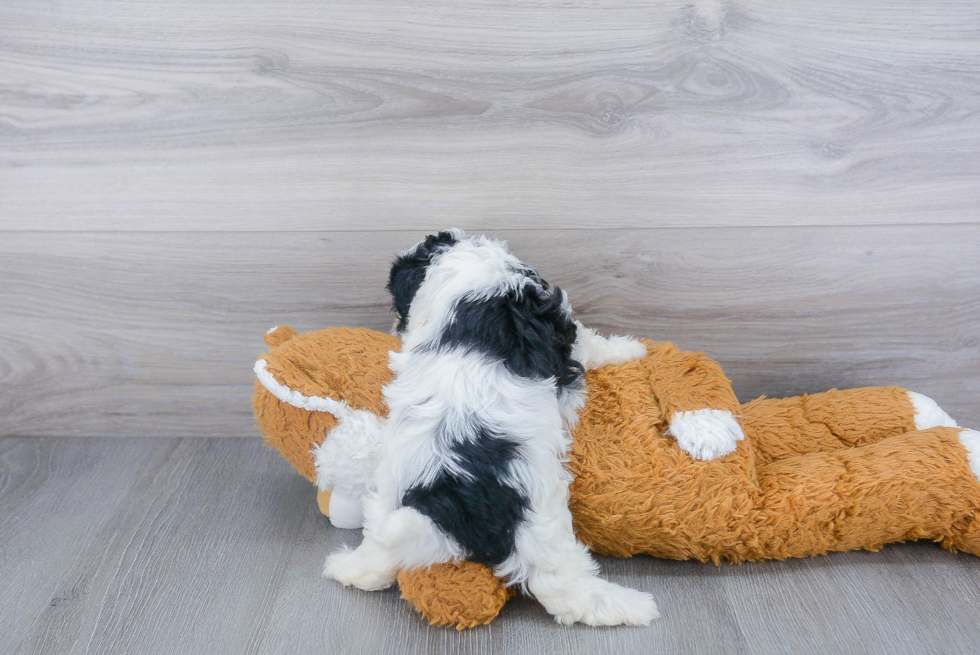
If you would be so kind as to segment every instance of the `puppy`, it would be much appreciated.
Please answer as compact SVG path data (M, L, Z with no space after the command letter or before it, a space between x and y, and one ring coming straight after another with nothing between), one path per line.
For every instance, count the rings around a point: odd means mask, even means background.
M357 549L337 552L327 559L323 575L368 591L391 586L400 568L416 568L453 560L469 559L491 566L497 575L531 594L561 623L646 625L659 615L652 596L602 580L587 549L574 536L568 503L570 475L563 465L578 411L584 404L583 369L639 358L647 353L644 344L623 336L606 339L574 322L567 296L513 256L502 242L450 230L428 237L394 261L388 283L403 349L389 356L394 379L383 391L390 413L384 431L375 492L365 502L364 540Z

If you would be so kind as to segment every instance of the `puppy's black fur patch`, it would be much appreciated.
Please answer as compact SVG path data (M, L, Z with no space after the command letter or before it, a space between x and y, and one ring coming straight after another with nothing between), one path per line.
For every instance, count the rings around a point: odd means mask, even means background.
M414 508L431 519L443 531L451 536L471 553L469 559L493 567L503 562L514 551L516 526L523 518L529 502L519 490L501 481L516 454L517 446L481 427L477 429L476 438L456 442L451 449L461 473L454 473L443 469L431 484L409 488L403 496L402 505Z
M448 443L454 466L442 469L430 484L412 486L402 495L402 505L418 510L469 552L470 560L497 567L515 551L516 528L524 519L530 503L525 490L506 481L510 466L519 453L519 445L473 419L466 435L442 435L441 443ZM503 364L513 375L536 380L554 379L560 389L581 385L584 367L571 356L576 337L576 325L563 306L563 293L549 285L531 268L521 264L512 268L524 278L522 287L490 297L462 298L450 309L450 320L436 341L415 346L421 350L462 348L480 353ZM398 332L406 330L411 305L434 258L458 242L451 231L428 237L418 247L394 261L387 288L393 295L393 309L399 316Z
M459 241L452 232L443 231L435 235L430 235L413 250L397 258L391 267L387 289L392 295L393 301L392 309L397 315L399 321L396 330L400 333L406 329L411 303L425 278L426 270L431 263L434 256L448 249Z
M560 388L578 384L584 372L584 367L570 356L576 337L576 326L570 315L562 307L562 293L557 287L550 291L546 282L541 281L541 286L527 284L522 289L512 290L503 295L477 300L464 299L455 306L452 320L443 331L437 346L442 347L462 346L485 354L493 359L502 361L511 372L522 377L533 379L554 378Z

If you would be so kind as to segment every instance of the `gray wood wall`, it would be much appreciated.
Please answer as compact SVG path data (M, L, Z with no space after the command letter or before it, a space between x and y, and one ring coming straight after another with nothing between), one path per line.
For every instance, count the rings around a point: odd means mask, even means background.
M286 323L302 331L340 324L390 327L383 285L391 256L429 231L453 225L502 237L546 278L566 288L585 322L706 351L725 366L742 399L878 384L901 384L935 397L961 424L980 426L980 15L974 0L762 1L469 2L183 1L156 3L113 0L7 1L0 5L0 435L255 436L250 409L251 367L267 327Z

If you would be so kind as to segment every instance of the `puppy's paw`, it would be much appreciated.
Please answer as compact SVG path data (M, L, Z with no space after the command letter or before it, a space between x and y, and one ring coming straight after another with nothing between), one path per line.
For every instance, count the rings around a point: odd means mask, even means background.
M352 586L368 591L385 589L391 586L395 580L395 573L379 563L372 562L369 556L360 548L356 550L350 550L345 548L332 554L326 559L323 571L323 576L337 581L346 586Z
M679 447L696 459L711 460L728 455L736 449L737 443L745 438L741 427L730 412L723 410L701 409L675 413L670 422L668 433L674 437Z
M650 594L623 587L598 578L589 578L564 593L557 601L546 607L559 623L568 624L577 622L595 626L630 625L649 625L651 621L659 617L657 606Z

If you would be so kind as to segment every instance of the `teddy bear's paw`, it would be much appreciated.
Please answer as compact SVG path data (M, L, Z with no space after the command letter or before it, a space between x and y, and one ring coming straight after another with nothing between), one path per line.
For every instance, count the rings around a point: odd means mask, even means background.
M965 429L959 433L959 440L961 444L967 452L967 458L969 467L976 478L980 481L980 431Z
M736 449L737 443L745 438L741 427L730 412L723 410L701 409L692 411L676 412L671 419L668 433L674 437L679 447L696 459L711 460L728 455Z
M657 606L650 594L623 587L598 578L591 577L581 581L572 588L566 589L550 598L537 597L559 623L568 624L577 622L594 626L631 625L649 625L651 621L659 617Z
M914 414L914 422L917 430L922 430L940 426L945 427L958 427L956 421L949 416L933 399L925 395L910 391L906 391L913 406Z
M343 549L328 556L323 569L323 576L337 581L346 586L353 586L368 591L385 589L391 586L395 581L396 573L382 558L374 557L363 546L355 550Z
M606 354L607 363L612 364L621 364L644 357L648 354L646 345L632 337L628 336L613 336L608 339L608 350Z
M630 336L621 336L603 337L593 330L576 321L577 335L572 354L573 359L577 360L588 370L594 369L609 365L622 364L646 356L648 352L646 345Z

